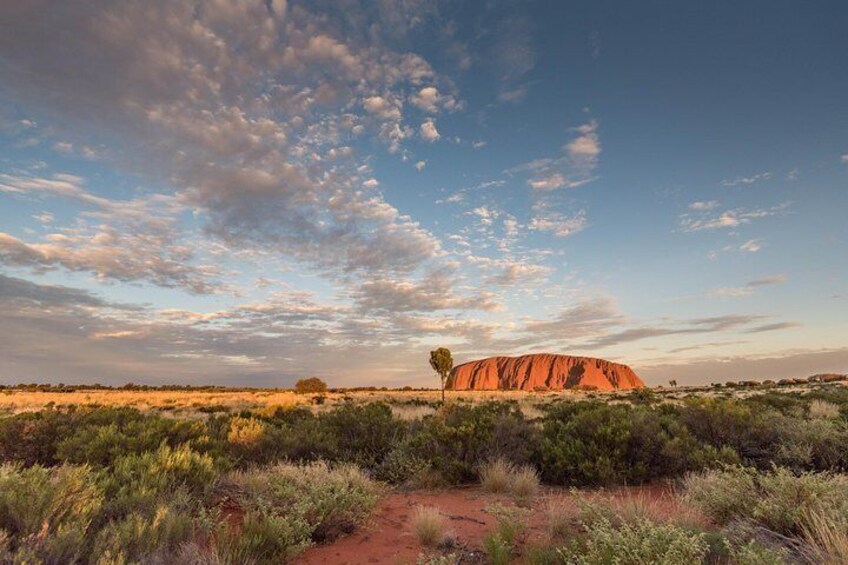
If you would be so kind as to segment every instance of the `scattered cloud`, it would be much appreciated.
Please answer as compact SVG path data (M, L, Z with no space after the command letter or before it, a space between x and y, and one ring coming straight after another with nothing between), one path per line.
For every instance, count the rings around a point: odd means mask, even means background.
M725 211L717 216L708 216L702 215L694 217L686 213L680 217L680 224L684 232L694 232L698 231L735 228L743 225L750 224L753 220L783 214L788 211L790 204L786 203L768 208L751 209L739 208Z
M746 177L738 177L731 179L726 179L721 181L720 185L729 187L743 185L750 185L759 182L768 180L772 177L772 173L768 172L761 173Z
M690 210L701 211L710 211L720 207L720 202L713 200L710 201L697 201L690 203L688 207Z
M429 119L421 124L420 129L420 134L423 139L428 142L434 142L438 140L441 136L437 129L434 120Z
M763 245L763 239L750 239L738 247L742 251L753 253L761 250Z

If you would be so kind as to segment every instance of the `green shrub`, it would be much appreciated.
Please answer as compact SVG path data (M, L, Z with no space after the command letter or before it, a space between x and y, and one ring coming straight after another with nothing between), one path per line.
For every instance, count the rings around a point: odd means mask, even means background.
M247 563L261 565L274 565L289 560L310 545L309 534L311 527L301 516L283 514L260 510L253 510L245 514L241 527L236 530L222 525L215 537L215 547L218 557L222 563Z
M315 541L331 540L343 533L348 533L369 514L380 496L380 488L357 468L351 465L343 465L332 468L322 461L303 466L284 464L237 473L231 476L230 480L241 491L237 501L247 512L260 511L267 515L300 516L310 527L308 536Z
M120 457L155 450L164 443L172 447L187 444L194 446L204 441L205 428L202 422L192 421L178 421L155 416L143 416L137 412L128 418L126 412L112 421L106 414L117 415L125 411L100 410L83 419L73 432L59 442L56 448L56 455L59 460L71 463L86 463L100 467L107 467Z
M562 403L551 409L543 427L539 450L539 463L543 480L549 483L579 486L590 485L632 484L711 465L714 458L728 458L728 453L703 447L679 421L677 413L670 408L633 407L626 405L610 405L598 402Z
M8 465L0 466L0 531L4 534L6 551L13 556L12 562L24 562L69 563L78 559L85 549L86 536L93 520L101 507L103 496L93 472L88 467L64 466L48 469L36 465L25 469Z
M565 562L576 565L642 565L648 563L668 565L693 565L705 562L708 549L704 534L691 532L672 524L658 525L646 520L640 520L633 524L625 523L615 526L607 518L600 518L585 525L586 537L583 549L566 552Z
M528 463L533 457L533 451L537 443L538 431L532 424L526 421L517 405L506 402L492 402L472 406L449 404L440 409L435 415L422 421L411 423L410 442L417 453L426 454L433 469L449 483L469 482L476 479L480 462L502 458L516 464Z
M149 517L161 504L181 493L196 499L201 499L211 492L217 480L219 472L210 456L198 453L185 446L174 448L162 445L156 451L146 452L139 455L129 455L117 459L109 473L104 476L105 493L109 501L104 519L112 519L135 512Z
M194 532L192 515L176 505L161 504L150 514L133 512L122 518L107 523L98 533L94 541L92 555L98 558L97 563L122 563L149 562L158 557L167 562L167 558L182 544L192 539Z
M56 445L65 436L73 421L74 417L54 410L44 410L36 413L25 413L6 418L0 419L0 463L9 462L29 466L37 464L46 465L54 465L59 462L56 456Z
M810 515L819 515L841 523L848 523L848 476L823 473L804 473L797 475L784 468L777 468L765 473L738 467L687 476L684 485L686 500L719 525L723 525L735 520L747 520L784 536L796 536L801 534Z

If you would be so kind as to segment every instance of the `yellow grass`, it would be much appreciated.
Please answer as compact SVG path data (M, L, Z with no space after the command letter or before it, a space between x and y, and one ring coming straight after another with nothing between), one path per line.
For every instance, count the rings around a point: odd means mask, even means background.
M93 405L136 408L143 411L153 410L182 417L206 415L199 409L216 407L232 412L244 410L272 412L278 408L306 406L315 411L329 410L340 403L352 401L356 403L383 401L393 405L393 412L402 419L411 420L419 419L434 412L441 398L439 390L410 391L398 390L334 392L326 393L324 404L313 404L313 395L300 395L288 390L226 390L204 391L124 390L78 390L73 392L33 391L7 389L0 391L0 414L16 413L41 410L48 406L63 407ZM537 421L544 416L543 405L557 400L602 398L608 402L629 402L630 391L603 392L593 391L567 390L544 392L506 391L447 391L447 402L468 403L515 400L526 417ZM660 401L672 403L681 401L676 397L691 393L700 396L715 396L718 392L707 387L680 387L672 391L657 390ZM729 392L735 397L746 397L772 390L764 387L760 389L737 389ZM832 413L821 402L814 407L812 417L828 416ZM777 389L786 392L798 392L811 389L808 385ZM413 401L429 403L425 406L414 406ZM832 383L845 387L848 383Z

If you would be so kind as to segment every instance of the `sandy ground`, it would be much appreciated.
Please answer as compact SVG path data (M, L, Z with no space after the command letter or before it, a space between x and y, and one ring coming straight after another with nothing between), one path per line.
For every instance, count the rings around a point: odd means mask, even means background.
M493 503L512 504L508 497L487 494L475 487L438 491L395 492L384 498L368 522L353 533L328 544L312 547L294 561L300 565L334 564L339 565L372 564L415 564L420 555L437 555L455 552L463 554L463 563L482 563L482 540L485 534L495 529L497 520L485 508ZM703 519L684 507L667 484L644 487L619 488L607 491L586 491L580 495L593 499L603 499L618 507L647 513L659 520L688 521L706 525ZM573 512L573 528L579 530L577 494L558 489L545 491L534 499L528 521L527 544L543 543L548 539L545 509L552 499ZM421 546L413 532L412 518L418 505L437 507L445 519L445 533L450 534L457 540L454 548L442 550Z

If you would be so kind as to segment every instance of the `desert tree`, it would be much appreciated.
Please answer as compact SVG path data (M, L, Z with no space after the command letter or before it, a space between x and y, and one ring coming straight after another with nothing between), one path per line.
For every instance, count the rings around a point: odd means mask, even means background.
M328 388L326 383L318 377L312 377L303 379L297 381L294 386L294 391L299 394L322 394L327 392Z
M439 375L441 383L442 400L443 404L445 400L445 387L447 379L453 367L453 361L451 353L449 349L442 347L430 352L430 364L434 371Z
M675 379L671 379L670 381L669 379L669 384L672 388L676 388L677 386L677 382Z

